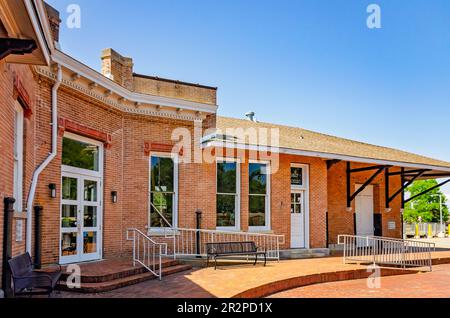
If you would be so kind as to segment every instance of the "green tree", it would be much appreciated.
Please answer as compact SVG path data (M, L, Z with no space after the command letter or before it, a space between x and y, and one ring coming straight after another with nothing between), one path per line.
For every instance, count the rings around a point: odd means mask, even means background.
M440 189L441 188L437 188L413 200L406 204L404 214L404 218L405 222L412 223L418 222L419 216L420 216L423 222L440 222L440 200L439 195L442 195L442 207L443 221L447 222L449 214L448 208L446 205L447 199ZM438 184L437 180L431 179L433 180L420 180L416 181L410 186L407 189L411 197L435 186Z

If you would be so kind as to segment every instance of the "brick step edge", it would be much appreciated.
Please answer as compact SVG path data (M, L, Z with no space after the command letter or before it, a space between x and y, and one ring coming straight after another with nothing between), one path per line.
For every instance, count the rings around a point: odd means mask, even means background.
M93 293L101 293L111 291L120 288L140 283L145 281L157 278L153 274L149 272L144 273L138 274L131 276L120 278L110 281L101 282L95 283L81 283L81 287L77 288L71 289L67 287L65 281L60 281L57 286L57 290L88 294ZM177 265L168 267L162 269L162 279L167 276L173 274L189 270L193 267L187 265Z
M117 272L100 275L84 275L81 272L81 283L99 283L111 281L132 276L142 274L148 272L145 268L139 265L138 264L135 268L131 268L122 270ZM181 264L175 260L169 260L167 261L163 261L162 265L164 271L164 268L175 266ZM62 280L66 280L70 273L63 273L61 279ZM156 268L157 269L159 268L159 264Z

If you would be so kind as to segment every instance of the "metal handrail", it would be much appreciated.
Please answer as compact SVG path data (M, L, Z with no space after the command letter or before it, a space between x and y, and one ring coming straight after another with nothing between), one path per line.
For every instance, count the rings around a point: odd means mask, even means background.
M155 241L139 230L134 228L129 228L126 232L126 241L133 241L133 266L136 266L136 262L141 265L153 274L160 280L162 279L162 256L168 254L168 250L167 243L160 243ZM134 233L131 238L130 233Z
M343 235L338 235L338 244L344 246L343 255L344 263L356 262L367 263L373 263L379 265L392 265L404 267L428 267L431 272L432 264L431 252L435 250L435 243L401 239L371 236Z
M244 232L220 230L199 229L181 228L158 228L158 232L152 233L150 230L149 235L158 240L166 239L168 241L170 252L174 255L174 259L178 256L197 256L204 257L207 255L206 250L206 243L221 242L233 242L254 241L257 246L266 250L268 259L276 260L280 260L280 245L283 245L285 241L284 235L280 235L263 233Z

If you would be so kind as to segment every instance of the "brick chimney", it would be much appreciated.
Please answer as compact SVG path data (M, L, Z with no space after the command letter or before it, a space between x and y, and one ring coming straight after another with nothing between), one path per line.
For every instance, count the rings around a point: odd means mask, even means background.
M122 86L130 90L133 90L133 62L132 58L124 57L112 49L109 48L102 51L101 59L102 61L102 66L101 73L105 76L109 78Z
M51 30L52 35L54 42L58 43L59 41L59 30L61 21L60 17L60 13L54 8L46 3L45 2L45 7Z

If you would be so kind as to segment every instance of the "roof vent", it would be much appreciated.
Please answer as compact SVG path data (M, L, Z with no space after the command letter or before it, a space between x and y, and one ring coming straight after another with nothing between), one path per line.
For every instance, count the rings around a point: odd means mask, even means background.
M255 112L249 112L245 113L245 115L249 121L256 122L257 122L255 115Z

